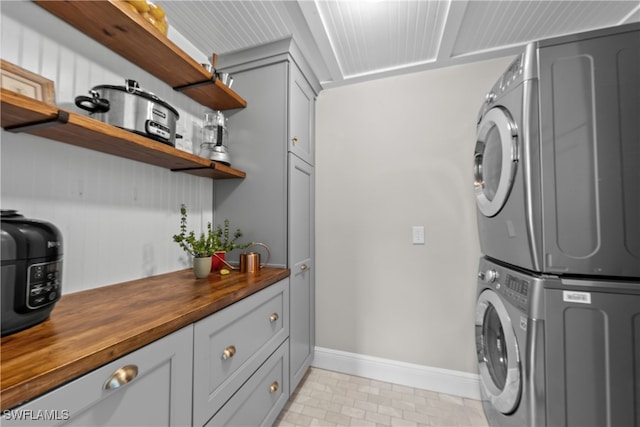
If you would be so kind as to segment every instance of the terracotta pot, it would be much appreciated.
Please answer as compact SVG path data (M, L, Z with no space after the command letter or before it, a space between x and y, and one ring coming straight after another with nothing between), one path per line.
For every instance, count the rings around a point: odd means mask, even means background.
M196 278L205 278L210 274L211 270L212 257L194 257L193 262L193 268Z

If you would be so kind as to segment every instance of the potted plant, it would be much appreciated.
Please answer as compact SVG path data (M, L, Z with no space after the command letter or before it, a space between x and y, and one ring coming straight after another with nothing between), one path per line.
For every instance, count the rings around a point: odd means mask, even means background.
M229 220L225 218L224 227L218 225L214 231L211 222L208 223L206 232L201 232L198 238L193 230L187 232L187 210L184 204L180 208L181 217L180 224L180 232L173 236L173 240L180 245L183 250L193 256L194 262L194 272L198 278L206 277L212 269L220 269L225 258L225 253L235 248L242 248L248 246L236 243L238 238L242 236L241 230L237 229L232 236L230 235ZM219 265L215 261L219 261Z
M212 239L212 244L214 249L212 261L212 269L215 271L222 269L225 263L226 253L236 248L242 249L250 245L237 243L237 240L244 235L240 229L236 229L232 236L230 234L230 223L228 219L224 219L224 226L217 225L214 232L209 232Z

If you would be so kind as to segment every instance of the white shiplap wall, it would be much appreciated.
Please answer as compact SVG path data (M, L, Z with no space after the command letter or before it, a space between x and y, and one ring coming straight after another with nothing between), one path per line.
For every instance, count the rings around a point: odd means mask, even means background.
M191 226L198 230L213 218L213 184L211 180L180 173L24 134L13 134L1 130L1 209L17 209L27 217L51 221L62 231L64 242L63 294L69 293L176 270L189 267L189 259L172 240L172 235L178 231L180 203L186 203L189 208ZM203 107L61 21L31 2L2 2L1 58L55 81L56 105L78 112L74 104L75 96L87 93L91 87L101 84L122 85L126 77L137 80L143 88L156 94L174 106L180 113L178 133L186 135L185 142L197 141Z

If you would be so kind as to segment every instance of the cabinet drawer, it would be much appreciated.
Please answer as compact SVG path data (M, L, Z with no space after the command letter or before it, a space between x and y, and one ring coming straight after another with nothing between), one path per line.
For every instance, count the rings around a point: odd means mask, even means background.
M289 341L287 340L269 358L225 405L206 425L211 426L271 426L286 403L289 395L288 365Z
M289 283L287 278L195 324L194 335L194 404L193 409L194 425L201 425L211 418L289 335Z
M191 425L191 391L193 326L188 326L83 376L11 411L3 411L2 426L16 425L119 426L140 426L149 425L166 426ZM113 375L123 367L128 367L123 376L123 384L119 386ZM110 389L106 389L107 383L111 384Z

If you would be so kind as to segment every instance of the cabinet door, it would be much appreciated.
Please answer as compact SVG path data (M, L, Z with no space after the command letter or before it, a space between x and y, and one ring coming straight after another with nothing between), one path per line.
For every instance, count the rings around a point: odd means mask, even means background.
M77 379L12 411L4 411L2 421L2 426L39 424L46 425L91 426L182 426L191 424L193 326L188 326L176 332ZM130 366L128 373L134 378L118 387L117 380L110 380L117 371ZM109 383L112 389L105 389Z
M293 391L311 363L315 341L315 306L314 271L314 168L294 155L289 155L289 265L291 270L290 283L290 345L291 389Z
M314 165L314 126L315 108L314 92L302 73L292 61L289 66L290 70L290 78L289 85L290 89L289 98L289 151L295 154L308 163Z

